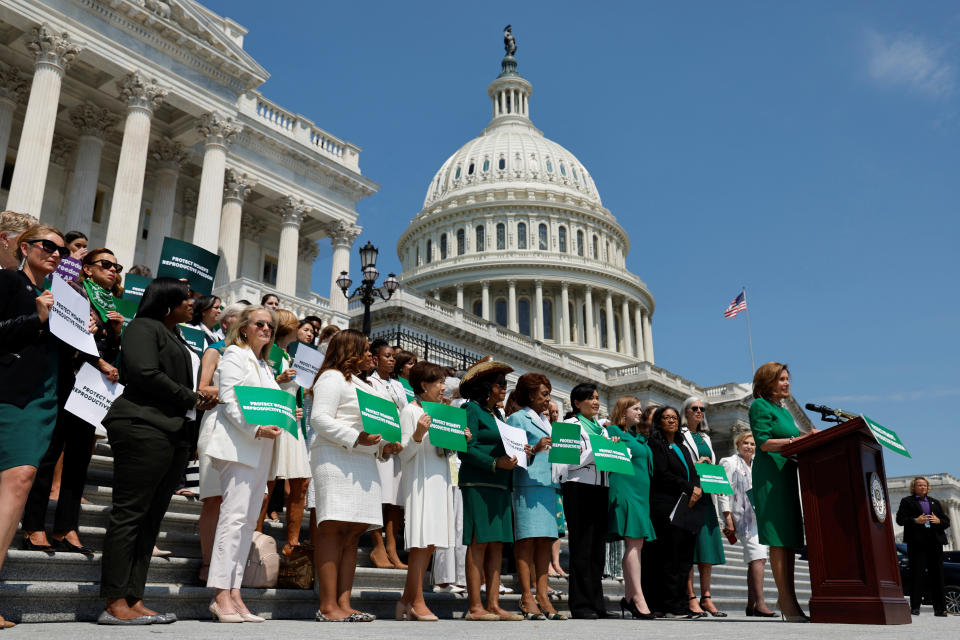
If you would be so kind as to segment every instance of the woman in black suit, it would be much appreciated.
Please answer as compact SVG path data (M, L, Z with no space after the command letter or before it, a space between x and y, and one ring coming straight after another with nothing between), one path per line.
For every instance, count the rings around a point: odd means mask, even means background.
M924 591L924 582L928 582L928 587L936 616L947 616L944 589L943 562L943 547L947 542L944 530L950 526L950 520L937 499L928 496L929 483L925 477L915 477L910 486L911 494L902 499L896 515L896 522L903 527L903 539L907 547L911 578L910 593L910 606L912 615L919 615ZM926 572L927 581L923 580Z
M157 278L146 287L136 318L123 331L121 356L121 380L125 385L123 393L113 404L104 420L114 457L113 502L104 543L100 595L107 599L106 608L97 621L102 624L149 624L174 622L174 614L160 614L146 607L142 601L150 559L162 520L189 455L188 410L210 408L216 400L194 392L196 375L188 347L176 324L191 320L194 304L187 282L169 278Z
M652 610L673 618L691 618L704 616L690 611L686 588L687 579L692 566L697 532L702 524L702 514L697 514L695 509L702 494L699 478L692 459L678 432L680 424L679 413L674 407L659 407L654 414L650 444L653 455L654 472L651 481L651 515L657 539L644 545L645 556L651 561L651 582L660 588L651 589L652 597L648 597L648 603ZM699 524L688 521L689 526L685 528L672 523L669 517L676 507L679 514L685 506L695 510L694 517L701 517ZM682 495L685 505L677 506Z

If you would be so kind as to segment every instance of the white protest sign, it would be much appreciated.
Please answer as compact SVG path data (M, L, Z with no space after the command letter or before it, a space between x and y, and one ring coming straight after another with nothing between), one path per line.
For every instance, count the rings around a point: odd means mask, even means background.
M100 356L93 336L89 331L91 306L88 300L74 290L69 284L59 277L54 277L51 284L51 292L54 298L54 303L50 310L49 317L49 323L51 332L65 343L85 353L95 356Z
M296 370L295 382L300 386L304 388L312 388L316 375L322 364L325 356L317 350L302 344L297 349L295 357L291 367Z
M96 427L102 427L102 421L113 402L123 392L124 386L118 382L111 382L99 371L89 363L84 363L77 374L74 386L65 405L66 410Z
M528 445L526 431L520 428L513 427L495 418L503 442L507 457L517 457L517 466L527 468L527 455L523 446Z

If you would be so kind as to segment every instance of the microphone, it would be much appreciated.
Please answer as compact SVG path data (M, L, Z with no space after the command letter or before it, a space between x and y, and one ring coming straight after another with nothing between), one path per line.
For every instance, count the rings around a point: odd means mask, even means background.
M853 419L857 417L857 415L846 412L841 409L834 409L824 405L819 405L812 403L808 403L804 405L807 410L820 413L823 419L826 419L826 416L830 415L846 419Z

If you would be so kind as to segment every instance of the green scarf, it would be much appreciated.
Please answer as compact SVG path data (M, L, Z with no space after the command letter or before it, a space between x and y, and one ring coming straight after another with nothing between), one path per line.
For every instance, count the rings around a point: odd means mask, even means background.
M593 435L603 435L603 429L597 421L588 419L583 415L578 413L576 416L581 424L587 431Z
M113 294L89 278L84 278L83 284L89 300L100 316L104 323L109 322L108 313L115 310Z

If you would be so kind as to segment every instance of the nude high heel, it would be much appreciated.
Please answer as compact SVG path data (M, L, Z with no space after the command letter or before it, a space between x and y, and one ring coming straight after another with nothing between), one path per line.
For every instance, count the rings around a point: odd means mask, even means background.
M235 612L233 613L222 613L220 612L216 602L215 601L210 603L209 608L208 608L212 615L214 621L224 623L243 623L244 619L241 615Z

